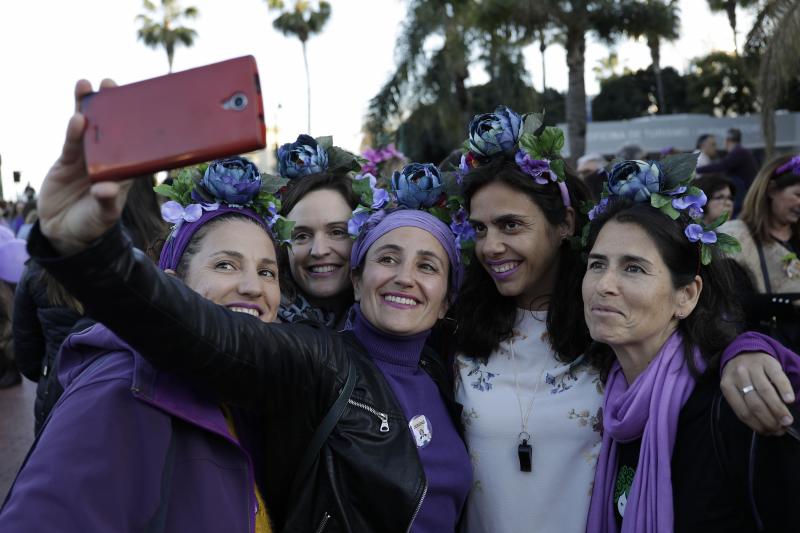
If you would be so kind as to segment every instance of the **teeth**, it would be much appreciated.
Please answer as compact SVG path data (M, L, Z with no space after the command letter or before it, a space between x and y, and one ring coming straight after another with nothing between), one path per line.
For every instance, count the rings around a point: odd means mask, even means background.
M405 298L397 296L391 295L387 295L383 297L386 301L403 305L413 306L418 305L416 301L410 298Z
M253 316L258 317L259 313L256 309L240 307L233 306L228 308L234 312L238 312L252 315Z
M512 270L518 266L519 262L507 262L500 265L492 266L492 270L496 273L503 273Z
M311 272L316 273L326 273L334 271L337 267L333 265L324 265L322 266L314 266L310 267Z

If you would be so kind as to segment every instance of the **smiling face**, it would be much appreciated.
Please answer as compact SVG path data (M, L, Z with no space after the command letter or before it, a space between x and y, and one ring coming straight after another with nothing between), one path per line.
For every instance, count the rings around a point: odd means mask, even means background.
M292 276L298 287L310 298L317 301L335 297L350 288L349 270L349 259L353 242L348 233L347 224L351 214L351 209L343 197L338 192L328 189L320 189L311 192L302 198L287 215L288 220L295 222L292 234L292 245L289 254L289 263Z
M554 227L546 218L542 210L524 193L501 182L493 182L480 189L472 198L470 204L470 220L476 231L475 251L477 259L492 278L500 294L516 299L518 307L529 308L532 304L537 307L547 303L543 297L551 294L554 288L557 271L559 248L563 238L571 235L575 212L569 211L566 223Z
M387 333L398 335L411 335L431 329L437 321L445 316L447 309L447 296L449 269L448 257L444 249L435 237L425 230L414 227L401 227L386 233L369 248L360 271L352 275L355 295L364 316L372 325Z
M590 252L582 287L585 320L593 339L611 346L619 357L621 353L635 354L641 360L651 360L678 325L678 316L687 317L697 304L699 276L690 286L677 289L673 287L672 276L654 241L639 225L611 220L603 226Z
M767 193L770 201L770 217L778 224L796 224L800 218L800 184L796 184L780 189L772 189Z
M190 257L184 279L187 286L207 299L236 311L255 316L264 322L274 322L280 300L280 291L277 274L278 270L275 247L263 228L252 222L240 219L224 220L211 226L201 239L196 253Z

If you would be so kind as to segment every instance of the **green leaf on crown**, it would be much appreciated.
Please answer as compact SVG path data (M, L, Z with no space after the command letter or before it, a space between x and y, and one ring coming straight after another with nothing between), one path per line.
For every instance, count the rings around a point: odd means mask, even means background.
M741 252L741 245L737 239L730 235L723 233L717 233L717 243L721 251L727 254L736 254Z
M534 158L540 158L539 154L536 151L536 139L532 133L525 133L520 136L519 144L520 148L524 151L530 156Z
M680 213L674 208L670 202L664 205L659 208L661 211L675 221L679 217Z
M650 202L653 207L660 209L666 205L671 205L672 197L664 195L657 193L652 193L650 197Z
M177 202L180 203L181 199L180 195L170 185L161 184L154 187L152 188L155 193Z
M539 136L534 138L536 155L537 159L551 159L556 157L560 152L564 145L564 134L562 130L556 127L548 126L542 132Z
M363 179L354 179L352 182L352 188L354 192L358 195L361 200L361 203L368 206L371 206L373 201L373 194L368 177Z
M544 118L544 113L529 113L523 116L523 123L521 131L522 134L528 133L532 135L535 135L537 131L542 126Z
M327 149L328 157L328 168L333 172L344 172L359 171L361 168L361 164L358 157L348 151L336 146L332 146Z
M273 233L280 243L291 243L291 236L292 232L295 222L287 220L283 218L278 218L272 228Z
M565 167L565 163L563 159L554 159L550 161L550 166L553 171L561 182L566 180Z
M664 184L662 190L671 190L680 185L689 182L694 175L697 164L698 153L688 153L686 154L677 154L668 156L660 161L663 176L668 179Z
M322 136L320 137L315 138L315 139L318 144L326 150L329 150L333 145L333 141L332 136Z
M433 207L426 210L429 211L428 212L442 221L446 224L451 224L451 218L449 212L446 208L440 207Z
M701 246L701 263L704 265L708 265L712 259L712 255L710 247L706 244L704 242Z
M264 192L275 195L284 187L288 185L290 180L279 176L266 173L262 173L261 178L262 180L261 191Z
M704 227L705 230L714 230L728 220L730 213L726 212L721 215L714 220L710 225Z

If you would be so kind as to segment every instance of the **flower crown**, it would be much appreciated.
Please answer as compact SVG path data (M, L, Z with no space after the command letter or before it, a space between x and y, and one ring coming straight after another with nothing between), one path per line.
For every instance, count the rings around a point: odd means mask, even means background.
M506 106L499 105L494 112L474 116L469 125L469 138L464 144L464 150L457 175L459 184L470 169L479 167L502 155L513 156L517 165L522 172L532 177L537 184L544 185L551 181L558 184L564 204L568 208L571 204L565 182L565 163L560 153L564 145L564 133L560 128L543 125L543 114L530 113L521 116Z
M742 249L736 238L715 230L728 219L729 214L725 213L708 225L703 222L703 208L708 201L704 191L690 184L695 173L697 154L679 154L666 157L660 161L626 160L613 162L607 180L604 184L600 202L592 207L590 203L584 207L590 221L599 216L615 198L624 198L637 203L646 203L659 210L673 220L677 220L683 212L692 220L683 231L688 241L700 244L702 265L707 265L711 262L712 256L710 246L718 246L721 251L728 254L738 252ZM588 236L590 223L584 227L582 239L585 245Z
M412 163L407 165L400 171L395 171L391 179L391 190L387 190L379 186L377 178L371 174L367 173L356 176L352 186L354 192L359 195L360 201L348 223L348 230L352 238L356 238L365 228L383 216L386 212L398 209L419 209L429 213L448 225L455 236L457 249L461 252L462 264L468 265L474 243L474 230L469 222L456 184L448 180L435 165L428 163Z
M399 164L403 164L408 161L407 157L397 149L394 143L390 143L382 147L376 148L368 148L363 151L362 156L365 160L361 168L362 173L367 173L378 176L385 170L388 162L395 161Z
M364 160L353 154L343 149L333 145L332 137L328 136L316 138L306 134L300 134L294 143L287 143L278 148L278 170L281 178L292 180L312 174L328 171L333 172L357 172L361 169L361 165Z
M245 158L236 156L178 170L171 185L163 184L154 187L155 192L170 199L162 205L161 212L163 219L173 225L171 235L174 235L184 222L196 222L202 215L203 211L213 211L219 209L221 203L233 207L248 207L264 218L273 234L282 243L289 243L293 223L279 215L280 200L262 187L262 179L257 167Z
M800 155L795 155L797 156L792 157L788 162L776 168L774 172L774 176L778 176L790 171L796 175L800 175Z

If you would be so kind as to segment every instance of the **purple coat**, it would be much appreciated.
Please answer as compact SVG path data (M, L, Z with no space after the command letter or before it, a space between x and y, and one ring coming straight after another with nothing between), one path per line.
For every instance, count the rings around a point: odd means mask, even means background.
M55 529L62 532L114 531L119 532L254 532L256 503L252 463L247 453L230 434L218 403L189 386L187 382L173 375L159 372L104 326L98 325L68 338L61 350L59 378L65 389L15 481L0 514L0 531L41 531Z

